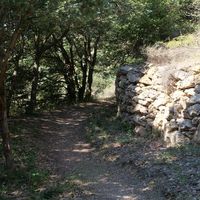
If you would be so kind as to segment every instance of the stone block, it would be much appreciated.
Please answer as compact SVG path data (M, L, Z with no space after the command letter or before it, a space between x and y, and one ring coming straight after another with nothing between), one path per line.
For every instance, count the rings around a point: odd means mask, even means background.
M189 115L193 117L198 116L200 115L200 104L195 104L191 106L187 109L189 114Z

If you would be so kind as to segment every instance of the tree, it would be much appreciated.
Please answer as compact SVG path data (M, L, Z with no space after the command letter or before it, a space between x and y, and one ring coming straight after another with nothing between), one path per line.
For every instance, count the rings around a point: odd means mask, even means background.
M50 0L28 0L30 1L21 0L17 1L5 0L0 1L0 130L3 140L3 147L7 165L8 167L11 162L11 153L9 141L9 133L7 123L6 108L12 108L15 102L25 102L22 106L24 110L30 113L48 102L53 104L64 99L71 103L78 101L89 100L92 94L93 77L95 70L104 71L105 67L119 65L122 63L129 62L135 56L141 56L141 48L160 40L166 40L182 33L192 30L192 24L197 21L196 13L200 7L194 5L199 5L197 0L128 0L124 1L116 0L60 0L56 1ZM5 84L9 87L7 97L8 101L8 105L6 106L6 101ZM6 79L6 74L10 75ZM15 85L17 79L18 85Z
M36 13L51 1L33 1L31 0L27 1L23 0L17 1L5 0L0 1L0 132L2 137L3 145L3 149L7 168L11 168L12 164L12 160L10 142L8 125L7 118L6 94L5 86L6 76L8 69L8 62L11 57L16 45L19 38L21 34L25 29L32 21L33 17L37 18Z
M19 2L19 3L11 1L1 1L0 6L0 25L1 23L0 32L0 39L1 37L0 44L0 132L2 137L4 154L6 161L6 165L9 169L12 165L11 151L7 118L6 93L5 88L6 74L8 67L8 62L15 47L19 37L26 23L27 19L30 15L30 8L26 7L26 3L22 1Z
M104 42L105 36L110 27L112 19L112 14L113 10L110 9L112 4L108 1L101 0L97 1L83 1L77 0L77 1L66 3L65 8L66 8L61 14L63 20L66 24L63 26L68 27L68 31L64 35L62 42L58 43L58 48L61 54L65 61L65 78L68 90L69 97L73 101L78 98L79 102L80 101L91 98L94 69L97 62L98 55L97 52L103 42Z

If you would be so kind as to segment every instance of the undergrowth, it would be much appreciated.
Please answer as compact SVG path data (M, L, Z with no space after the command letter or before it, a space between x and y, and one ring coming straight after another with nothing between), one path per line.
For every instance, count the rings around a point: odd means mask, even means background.
M116 116L117 110L115 105L110 106L102 108L97 112L99 113L94 113L90 118L87 128L87 141L91 143L97 147L101 147L106 144L112 142L114 143L125 144L131 143L134 139L134 136L133 127L129 124L123 121L121 118Z
M14 161L14 169L8 172L4 166L3 158L0 164L0 200L20 199L35 200L57 199L62 193L66 192L72 195L76 187L74 183L70 180L65 179L62 183L55 179L53 181L51 177L52 172L44 167L38 163L38 155L41 151L38 149L37 140L40 133L38 127L30 127L24 122L15 122L10 124L10 129L12 140L12 153ZM2 144L0 144L0 150L2 153Z

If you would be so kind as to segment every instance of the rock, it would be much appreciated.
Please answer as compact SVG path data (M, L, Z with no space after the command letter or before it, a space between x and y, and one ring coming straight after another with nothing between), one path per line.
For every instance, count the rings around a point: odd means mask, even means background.
M148 124L148 125L152 126L154 119L152 118L147 118L146 116L146 120Z
M136 126L134 130L135 134L139 136L144 137L150 134L149 133L149 132L147 128L142 126Z
M187 111L188 110L182 110L181 113L182 114L178 116L181 118L190 119L192 119L192 118Z
M189 75L187 74L189 73L181 70L179 70L175 72L174 75L175 78L181 80L186 80L184 79L188 78Z
M131 92L135 93L135 90L136 86L131 84L131 85L128 86L127 89L130 93Z
M188 96L194 96L195 94L195 89L193 88L188 89L184 90L184 93Z
M177 102L178 103L175 103L173 108L174 110L174 116L176 116L176 117L180 114L183 109L182 105Z
M138 102L139 98L138 100L138 96L134 96L132 99L132 101Z
M196 85L194 91L196 93L200 94L200 85Z
M174 117L174 107L172 106L168 107L167 105L164 110L164 118L169 121Z
M135 96L136 94L135 93L130 91L126 91L125 94L129 99L130 102L131 98Z
M132 117L131 115L131 120L132 122L138 124L136 125L146 126L145 116L137 115L133 115Z
M167 121L164 116L163 111L162 113L161 111L157 113L154 120L153 125L155 128L162 127L163 126L163 122Z
M166 87L163 85L153 85L153 89L157 91L158 91L159 94L161 91L165 91L166 93Z
M194 117L192 120L192 124L197 127L200 121L200 117Z
M152 84L152 80L150 79L148 75L144 75L139 81L139 82L144 84L147 85L151 85Z
M195 133L193 139L194 142L200 144L200 124L199 124Z
M156 109L157 108L160 106L166 105L169 101L170 100L168 95L162 94L160 94L154 102L153 105Z
M185 93L183 91L179 90L178 90L174 92L170 95L173 100L173 101L177 101L180 100L184 95L185 97Z
M181 97L179 103L182 107L184 109L186 109L188 107L188 103L190 99L189 97L183 96L185 97Z
M147 73L149 77L153 77L153 76L157 70L157 67L155 66L149 66L151 67L147 70L146 75Z
M159 95L158 91L157 91L153 89L152 88L149 92L149 98L152 98L150 99L155 100Z
M188 110L189 115L193 117L196 116L200 115L200 104L194 104L194 105L189 107Z
M180 131L172 131L174 132L165 133L164 136L164 140L167 144L167 146L176 146L178 144L184 144L186 141L187 140Z
M191 88L195 86L195 80L194 76L191 76L187 77L187 78L183 80L178 82L177 85L178 89L187 89Z
M169 71L169 66L163 66L165 65L161 66L157 67L157 68L154 74L154 78L162 78L165 76L162 76L167 74L165 73Z
M176 139L178 134L179 136L180 132L179 131L175 131L170 133L168 132L164 133L164 141L166 142L167 146L175 146L176 144Z
M133 70L134 66L132 65L125 65L121 67L120 68L118 72L118 74L119 74L122 75L120 74L126 75L129 71Z
M144 100L149 97L149 91L147 90L145 90L138 95L138 99Z
M137 104L134 109L135 112L139 112L143 114L147 114L147 108L146 107L139 104Z
M127 77L129 81L129 82L133 83L137 83L140 79L141 75L140 73L136 73L133 71L129 71L127 75Z
M198 72L193 69L180 67L162 66L156 67L152 66L144 72L142 68L136 68L131 65L125 65L120 70L116 82L116 95L118 106L120 109L120 115L127 121L136 125L135 131L138 135L145 136L147 132L146 128L149 124L153 129L164 133L165 142L168 140L171 145L175 145L177 143L182 143L183 141L187 141L195 135L196 140L200 142L200 127L197 129L200 122L200 65L198 68ZM172 76L172 80L170 79L170 73ZM168 85L172 82L174 85ZM171 88L169 93L170 86Z
M128 79L124 78L120 80L118 84L120 88L124 88L125 87L127 83L127 80Z
M195 85L200 84L200 78L199 74L197 75L195 75Z
M147 100L138 100L138 104L140 104L144 106L147 106L148 107L152 101L150 98L145 99Z
M164 127L164 131L167 132L172 132L176 130L178 130L178 125L175 119L170 120L172 121L166 123Z
M165 112L165 108L167 107L163 106L159 106L158 109L160 111L163 113Z
M192 120L188 119L180 118L182 119L177 119L177 122L179 126L180 130L184 130L187 129L187 130L193 127L192 122Z
M153 79L153 84L156 85L163 85L164 84L163 79L163 77L161 77Z
M132 113L136 112L134 111L134 107L132 106L127 106L127 110L126 108L127 112Z
M190 66L190 70L197 73L200 73L200 65L196 65L194 66Z
M141 87L137 85L135 89L136 93L139 94L143 91Z
M196 130L192 131L184 131L186 132L182 131L181 134L191 140L192 140L192 139L194 136Z
M200 94L196 94L189 99L189 103L196 104L196 103L200 103Z

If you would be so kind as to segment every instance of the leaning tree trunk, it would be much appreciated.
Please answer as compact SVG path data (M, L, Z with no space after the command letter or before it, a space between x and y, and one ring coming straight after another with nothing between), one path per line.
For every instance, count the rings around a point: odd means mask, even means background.
M6 73L8 69L8 61L16 45L16 43L22 31L22 26L25 21L24 20L23 22L24 18L21 18L15 30L11 36L10 40L7 47L6 48L4 53L3 51L3 57L0 57L0 132L2 139L3 152L5 157L7 170L8 169L11 169L13 165L13 161L11 151L10 142L10 138L8 126L7 114L6 95L5 83L6 79Z
M10 145L10 138L8 126L7 115L6 97L5 86L5 82L3 81L0 86L0 132L2 139L3 151L6 162L6 167L11 170L13 162L12 161L12 157Z

